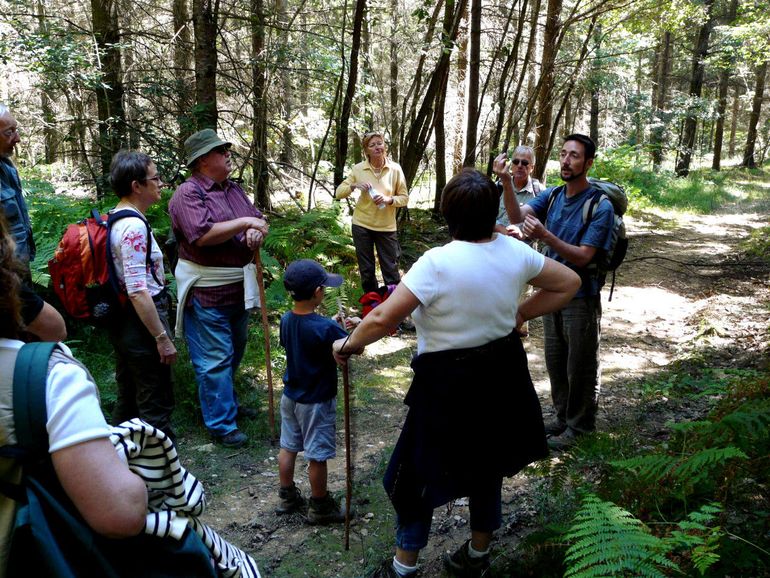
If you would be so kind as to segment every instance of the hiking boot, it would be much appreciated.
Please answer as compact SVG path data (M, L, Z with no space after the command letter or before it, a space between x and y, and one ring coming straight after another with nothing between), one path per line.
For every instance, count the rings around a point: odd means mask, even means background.
M280 501L279 505L275 510L276 515L283 515L305 510L308 504L295 484L288 488L280 487L279 494Z
M582 433L572 429L573 428L567 428L564 432L559 435L547 437L547 443L550 449L554 451L563 451L568 449L575 445Z
M550 421L545 424L545 434L548 436L557 436L563 433L567 428L567 424L555 419Z
M223 446L229 448L239 448L244 446L248 442L248 437L238 429L237 429L222 436L214 436L214 441Z
M336 523L344 523L345 519L345 510L327 491L327 495L323 498L318 499L313 497L310 498L307 519L309 525L324 525ZM354 518L354 511L351 507L350 518Z
M447 572L452 576L463 578L476 578L489 575L490 561L490 557L489 553L479 558L471 558L468 551L470 540L468 540L456 551L453 554L444 556L444 565Z

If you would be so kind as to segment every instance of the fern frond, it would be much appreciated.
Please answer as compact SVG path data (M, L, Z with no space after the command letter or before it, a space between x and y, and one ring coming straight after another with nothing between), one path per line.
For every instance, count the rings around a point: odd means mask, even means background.
M566 540L572 542L565 557L568 568L565 577L583 578L592 577L613 577L627 575L643 577L665 577L664 569L679 569L676 565L665 557L666 545L661 539L651 534L646 526L629 512L610 502L603 501L594 495L589 494L583 499L581 507L575 517L573 525L565 535Z
M748 459L745 453L735 447L729 446L725 448L709 448L699 451L683 461L671 472L677 482L695 485L711 477L715 469L724 466L727 461L734 459Z

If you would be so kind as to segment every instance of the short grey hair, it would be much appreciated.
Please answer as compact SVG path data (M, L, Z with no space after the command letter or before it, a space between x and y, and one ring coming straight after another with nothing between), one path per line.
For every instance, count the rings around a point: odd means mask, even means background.
M533 165L535 164L536 160L534 149L532 147L525 145L519 145L513 150L513 155L520 154L524 155L525 154L529 156Z

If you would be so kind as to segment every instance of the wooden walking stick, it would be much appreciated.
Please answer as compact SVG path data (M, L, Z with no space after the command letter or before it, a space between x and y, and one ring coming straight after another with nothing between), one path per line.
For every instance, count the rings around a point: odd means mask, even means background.
M346 473L346 493L345 516L344 539L344 547L347 552L349 549L350 519L350 513L352 497L352 475L351 452L351 441L350 428L351 424L350 413L350 391L349 370L347 363L341 366L343 379L344 413L345 441ZM339 322L345 330L344 312L341 299L338 296L337 301L339 313Z
M275 431L275 424L274 401L271 364L270 337L269 324L267 315L263 271L259 249L256 249L254 257L259 292L261 316L264 336L265 360L268 384L268 396L269 412L268 412L271 441L274 442L276 438Z

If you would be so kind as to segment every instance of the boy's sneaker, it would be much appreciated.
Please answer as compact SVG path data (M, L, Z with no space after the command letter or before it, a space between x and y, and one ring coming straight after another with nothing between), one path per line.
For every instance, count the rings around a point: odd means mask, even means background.
M327 491L327 495L323 498L318 499L311 496L309 502L308 514L307 515L308 524L313 525L324 525L338 523L344 523L345 519L345 510ZM353 518L355 512L351 507L350 517Z
M280 500L279 505L275 510L276 515L285 515L304 510L307 506L307 502L296 485L287 488L281 487L279 491L279 496Z
M456 551L450 555L445 555L444 560L444 564L445 568L450 575L461 578L479 578L483 576L489 576L490 560L490 556L488 553L480 558L471 558L468 552L470 541L469 539Z

